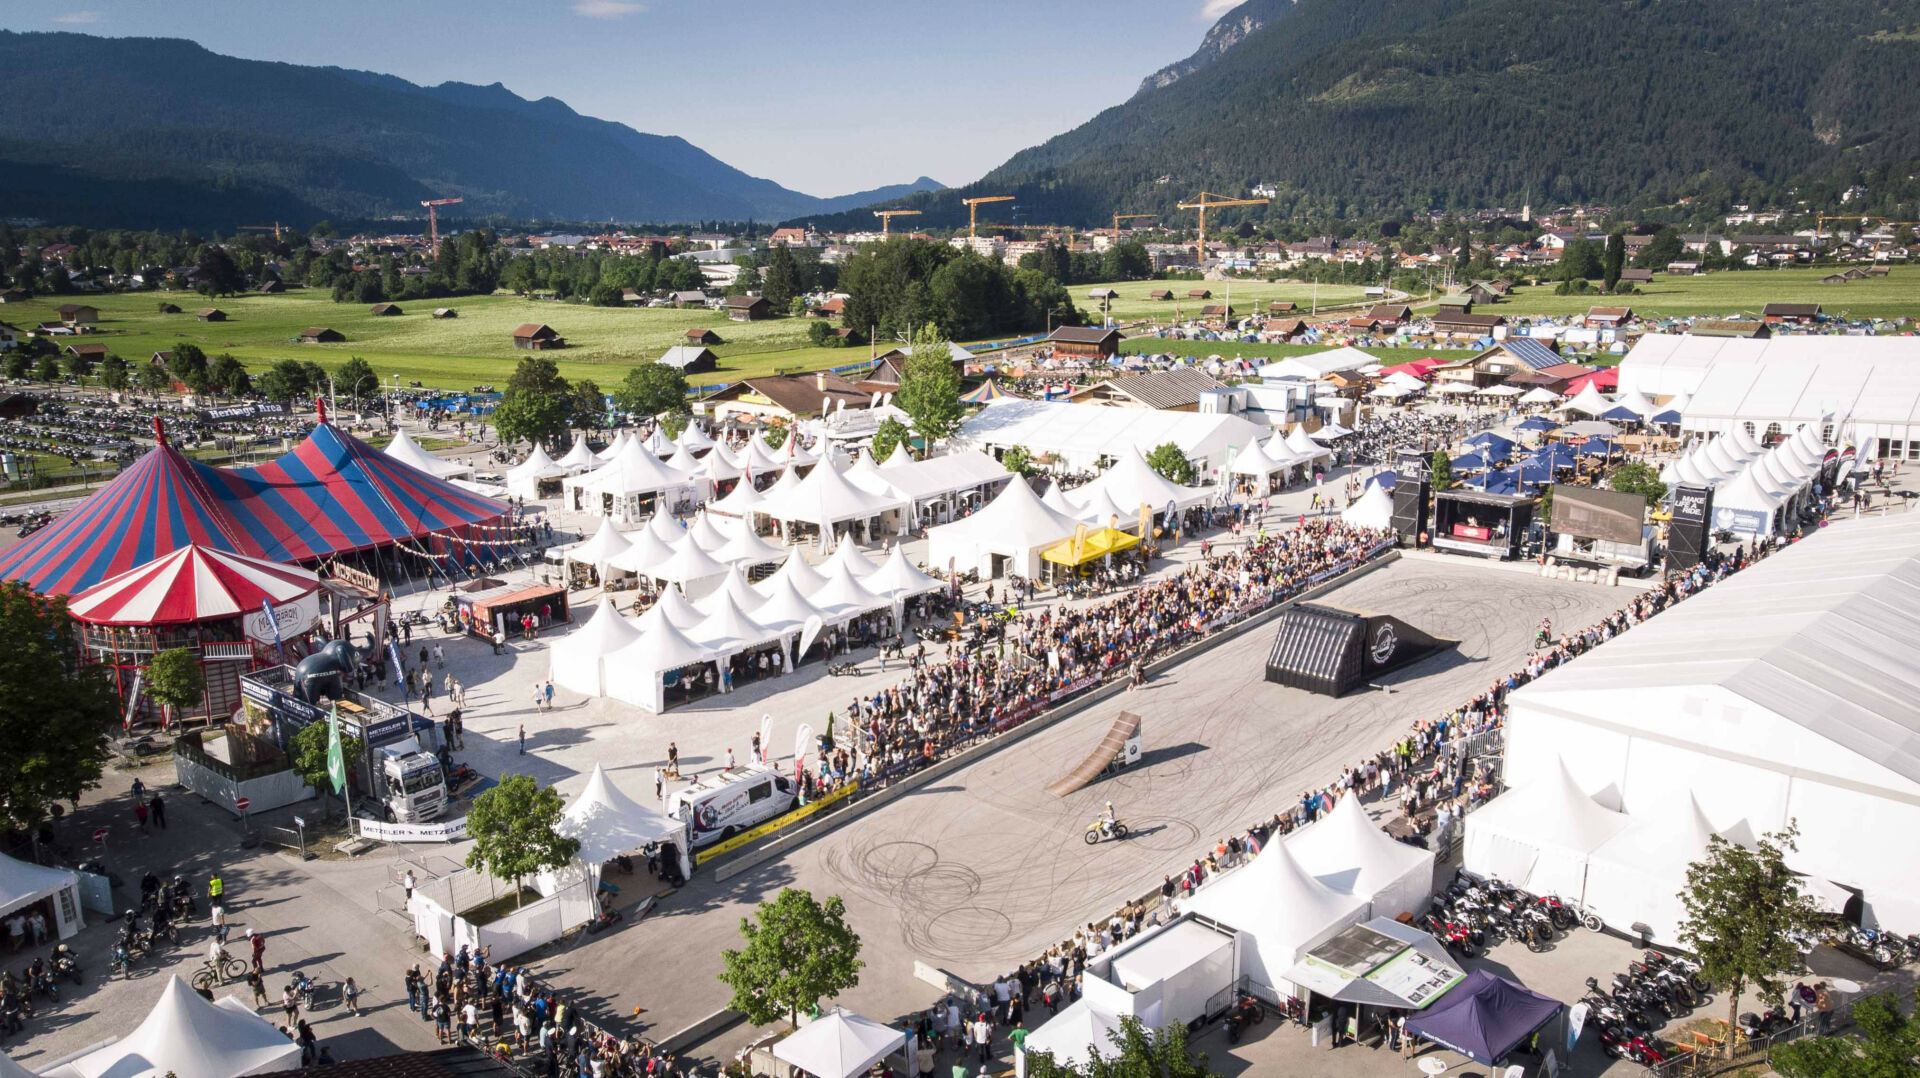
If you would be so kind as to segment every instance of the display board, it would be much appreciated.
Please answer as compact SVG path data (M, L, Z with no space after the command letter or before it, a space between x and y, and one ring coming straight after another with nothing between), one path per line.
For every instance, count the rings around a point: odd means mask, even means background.
M1553 488L1551 530L1557 533L1630 545L1642 543L1647 500L1645 495L1556 483Z

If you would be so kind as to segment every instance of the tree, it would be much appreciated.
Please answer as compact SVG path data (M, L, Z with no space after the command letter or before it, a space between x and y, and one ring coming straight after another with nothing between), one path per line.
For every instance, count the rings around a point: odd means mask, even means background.
M1640 268L1662 269L1672 262L1681 260L1685 249L1677 229L1666 227L1656 232L1652 239L1635 260Z
M1435 450L1430 462L1430 478L1431 488L1436 492L1450 488L1452 484L1451 461L1445 448Z
M764 279L761 285L761 295L766 298L776 311L783 311L788 309L801 290L796 260L787 244L774 245L770 252Z
M1780 974L1799 965L1800 953L1793 936L1814 931L1819 916L1810 898L1800 891L1795 874L1785 865L1784 852L1796 850L1797 825L1791 822L1785 830L1763 835L1749 848L1713 834L1705 858L1688 866L1686 887L1679 895L1687 913L1679 931L1681 945L1699 957L1703 977L1723 991L1729 1025L1736 1025L1741 997L1750 985L1769 1005L1781 1004L1788 979Z
M196 393L204 391L207 387L209 367L208 360L203 350L190 342L181 342L172 349L167 368L173 379Z
M138 365L135 375L136 380L141 389L151 393L163 392L171 386L171 375L162 364L147 362Z
M290 742L289 755L293 768L310 787L323 792L332 788L328 762L330 731L328 722L310 722L296 732ZM351 776L351 762L364 757L364 746L361 739L342 733L342 758L349 762L348 772Z
M77 350L66 354L64 361L66 371L78 384L92 373L93 365L90 356Z
M1770 1053L1771 1068L1784 1078L1920 1078L1920 1015L1911 1018L1902 1013L1895 996L1890 992L1859 999L1851 1011L1860 1036L1804 1038L1773 1047ZM1916 1002L1920 1004L1920 992L1916 992Z
M1111 1050L1100 1048L1092 1059L1078 1067L1065 1066L1055 1062L1049 1054L1038 1052L1030 1054L1027 1061L1027 1078L1135 1078L1140 1075L1155 1078L1217 1078L1218 1072L1211 1068L1204 1052L1195 1057L1188 1048L1186 1024L1176 1022L1161 1030L1150 1029L1133 1016L1121 1019L1121 1029L1110 1034Z
M521 878L546 870L557 870L567 865L581 847L577 838L560 835L556 829L564 813L564 801L552 787L540 787L530 775L505 775L497 786L474 797L467 819L467 830L474 843L464 863L470 868L481 868L493 877L513 880L518 908Z
M684 372L677 368L654 361L644 361L629 370L612 394L618 409L633 415L656 416L689 412L687 397L689 385Z
M1008 471L1023 477L1031 476L1035 472L1030 453L1026 447L1016 445L1007 448L1002 454L1001 462Z
M1624 231L1614 231L1607 239L1602 262L1602 278L1607 289L1612 290L1619 280L1625 263Z
M606 395L592 379L581 379L572 385L573 424L588 430L596 430L604 426L607 412Z
M130 377L128 364L118 354L109 354L99 367L97 373L102 386L112 392L120 392L125 390L129 383Z
M950 354L948 340L936 324L927 323L917 331L902 370L900 388L895 394L894 403L909 416L913 430L928 447L948 437L959 427L965 411L960 401L960 373Z
M167 708L169 715L204 701L206 685L203 670L196 650L182 647L161 651L154 655L146 671L145 683L150 696Z
M746 946L723 952L725 968L718 978L734 989L729 1007L746 1015L753 1024L766 1024L785 1016L795 1029L799 1012L814 1009L822 998L831 998L859 984L861 940L845 922L845 903L836 895L821 903L805 890L785 888L773 901L760 903L752 919L742 918L740 928Z
M215 392L238 396L252 391L252 380L244 365L231 354L223 353L214 359L209 368L208 376L209 388Z
M33 366L32 358L24 348L17 348L6 353L4 359L4 372L7 378L17 380L23 380L27 378Z
M1665 499L1668 493L1667 484L1660 479L1658 470L1649 464L1638 462L1628 462L1615 466L1607 476L1607 485L1614 491L1645 496L1650 504L1656 504Z
M870 442L869 452L876 463L890 459L893 453L907 451L900 448L908 440L910 433L907 428L891 415L881 421Z
M283 402L305 397L311 389L309 372L301 362L293 359L283 359L275 363L260 375L257 384L262 394L272 400Z
M119 721L118 699L100 667L79 665L75 623L67 616L64 601L43 596L17 581L0 583L0 743L7 746L7 766L0 769L0 816L12 827L32 827L46 815L49 804L74 798L98 783L107 753L107 736Z
M1176 443L1168 442L1156 447L1145 456L1146 463L1162 476L1175 483L1185 485L1191 483L1195 476L1195 468Z
M1585 280L1602 277L1602 266L1600 254L1592 243L1584 238L1579 238L1568 243L1558 264L1558 277L1564 281Z
M352 356L335 372L333 384L336 392L356 401L376 396L379 391L380 381L378 375L367 361L358 356Z
M529 356L521 359L493 415L493 422L503 440L509 442L524 441L558 445L566 435L573 411L573 402L567 381L561 377L554 360L541 356Z
M49 352L41 354L35 362L34 371L34 376L37 380L49 383L59 382L61 376L60 365L54 353Z
M194 289L205 296L233 295L243 290L247 284L245 276L228 252L221 246L209 245L204 248L198 261Z

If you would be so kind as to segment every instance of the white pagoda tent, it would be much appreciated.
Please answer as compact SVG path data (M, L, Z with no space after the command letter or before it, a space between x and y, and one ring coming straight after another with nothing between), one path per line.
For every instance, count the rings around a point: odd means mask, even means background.
M1015 1061L1017 1078L1026 1078L1028 1054L1045 1053L1060 1067L1081 1068L1092 1061L1095 1053L1109 1059L1117 1054L1112 1037L1122 1029L1121 1019L1102 1013L1081 998L1063 1008L1026 1037L1023 1052L1017 1055Z
M713 511L749 520L752 513L758 510L766 495L755 487L752 482L743 477L725 496L708 504L708 508ZM723 450L716 450L709 458L717 455Z
M162 1078L168 1074L198 1078L232 1078L298 1068L301 1049L271 1023L238 1007L222 1006L201 997L176 975L170 975L153 1009L133 1032L43 1072L44 1078Z
M476 470L469 464L444 459L427 452L412 439L404 429L396 428L396 433L384 451L386 455L413 468L444 479L450 479L458 477L471 478Z
M1580 392L1561 406L1562 410L1576 412L1590 416L1599 416L1616 406L1599 392L1590 379Z
M788 548L786 558L780 569L771 576L755 585L762 595L771 596L774 588L782 581L790 581L801 595L810 595L825 583L825 577L820 571L808 563L800 547Z
M0 854L0 921L43 900L52 899L52 928L56 937L62 940L72 937L83 927L78 877L72 870L47 867Z
M530 500L538 500L540 481L562 477L572 473L569 467L553 460L537 442L526 458L505 473L506 486L509 493Z
M1300 456L1315 460L1332 461L1333 452L1317 442L1305 431L1304 424L1296 423L1286 438L1286 445Z
M608 566L620 555L629 550L632 544L626 535L618 530L611 517L602 517L599 526L590 538L566 550L563 555L566 562L590 565L604 578Z
M665 709L665 677L712 660L719 654L713 648L695 641L669 622L663 621L647 627L638 639L609 658L607 665L607 695L656 714Z
M1043 503L1024 479L1009 483L995 499L969 517L929 529L929 564L941 567L951 566L960 571L978 569L983 578L994 575L996 561L1005 561L1005 570L1031 578L1039 576L1042 548L1073 535L1082 522Z
M655 842L673 842L679 854L683 876L690 876L693 868L690 857L691 842L687 824L639 803L617 787L596 762L585 786L571 799L555 829L561 835L578 839L581 845L575 859L594 870L619 855L638 851Z
M669 587L662 590L654 603L633 622L644 633L662 625L681 630L686 630L700 623L706 616L705 612L695 606L677 588Z
M636 641L641 635L641 630L618 613L610 598L603 595L596 604L593 614L585 623L554 642L549 649L550 676L556 685L589 697L603 696L606 691L606 667L610 656Z
M842 1008L836 1007L775 1044L772 1050L775 1057L816 1078L855 1078L866 1073L875 1065L906 1045L906 1033Z
M1081 489L1087 494L1099 489L1108 492L1116 503L1122 505L1147 504L1157 515L1171 505L1178 509L1204 503L1213 494L1210 489L1180 486L1154 471L1134 446L1121 454L1113 465Z
M881 565L861 582L870 590L899 599L941 590L945 585L917 568L907 559L903 549L896 544Z
M590 451L585 434L576 434L568 452L554 462L567 469L568 474L576 474L597 467L601 461Z
M1292 991L1279 980L1309 950L1367 917L1368 899L1337 891L1316 879L1295 860L1284 841L1271 841L1247 866L1206 885L1186 900L1183 910L1234 930L1239 935L1241 973L1250 980L1249 990L1272 1003Z
M765 603L766 598L747 584L743 571L737 569L728 573L719 586L692 605L703 615L711 615L723 601L729 598L743 611L750 614Z
M1626 828L1629 817L1601 806L1577 786L1562 761L1557 759L1552 769L1534 781L1496 797L1466 817L1464 864L1470 872L1499 879L1537 894L1549 894L1576 901L1582 899L1589 856Z
M1290 853L1304 870L1334 890L1368 901L1371 917L1393 918L1402 913L1419 914L1425 907L1431 892L1436 854L1392 839L1369 819L1356 794L1348 793L1325 818L1283 839Z
M905 499L873 492L855 485L829 462L822 462L786 491L770 490L767 499L754 511L781 521L806 523L815 526L825 533L840 525L868 522L891 514L896 515L908 508Z
M791 578L776 577L771 580L772 586L766 590L764 602L753 611L754 618L761 625L784 632L801 632L810 619L819 618L823 623L826 619L824 613L804 595Z
M1392 526L1393 507L1393 496L1378 484L1369 484L1366 489L1354 503L1341 512L1341 518L1346 524L1366 528L1386 528Z
M693 594L705 594L718 584L720 579L730 571L729 565L705 551L687 535L675 544L672 556L652 568L647 575L677 585Z

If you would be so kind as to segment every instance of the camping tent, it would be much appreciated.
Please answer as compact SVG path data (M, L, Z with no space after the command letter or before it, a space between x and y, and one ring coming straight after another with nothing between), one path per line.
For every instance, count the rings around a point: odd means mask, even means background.
M1016 1073L1023 1078L1027 1070L1027 1054L1046 1053L1057 1066L1079 1068L1091 1061L1095 1053L1110 1058L1116 1054L1111 1037L1123 1028L1118 1018L1101 1013L1082 999L1071 1003L1027 1036L1023 1051L1016 1059Z
M1516 982L1476 969L1431 1007L1406 1018L1406 1032L1409 1036L1438 1043L1484 1066L1495 1066L1539 1029L1558 1016L1563 1006L1559 1001L1530 990Z
M1343 522L1356 527L1369 528L1386 528L1392 526L1393 498L1380 484L1370 483L1360 497L1340 515Z
M584 788L571 799L554 831L563 836L577 838L581 843L575 859L595 868L619 855L637 851L654 842L673 842L680 854L683 877L692 875L691 842L687 824L641 804L619 789L606 775L601 764L596 763Z
M1024 479L1016 479L982 509L960 520L929 529L929 565L944 567L950 565L961 572L977 568L983 578L994 575L998 559L1006 560L1004 571L1032 578L1039 574L1041 549L1073 534L1080 521L1042 503Z
M387 455L404 464L444 479L459 477L471 477L475 470L470 464L439 458L427 452L402 429L396 429L396 433L384 450Z
M1584 905L1608 924L1625 932L1631 925L1646 925L1651 941L1668 946L1679 944L1679 928L1687 913L1678 896L1686 890L1687 867L1704 858L1713 830L1690 792L1684 792L1684 802L1673 811L1632 818L1628 827L1591 854L1587 871Z
M1628 817L1602 807L1576 785L1562 761L1530 783L1497 797L1466 817L1464 864L1469 871L1495 878L1537 894L1551 894L1574 902L1582 899L1589 856L1628 826Z
M551 644L549 648L550 675L554 683L564 688L593 698L606 693L606 667L610 656L639 639L642 631L618 614L611 600L603 595L596 604L593 615L582 625Z
M817 1078L853 1078L864 1073L906 1043L906 1035L898 1030L842 1008L836 1007L774 1045L773 1052L775 1057Z
M169 1074L199 1078L230 1078L293 1069L299 1065L301 1049L266 1020L238 1009L205 1000L177 976L170 976L156 1004L139 1026L126 1036L85 1053L45 1072L46 1078L158 1078Z
M1250 990L1275 1003L1284 990L1278 978L1308 950L1348 926L1366 918L1368 899L1338 892L1313 877L1290 853L1284 841L1270 842L1247 867L1224 876L1196 891L1185 903L1184 911L1232 928L1240 934L1241 972L1250 979Z
M1431 891L1435 854L1394 840L1371 821L1355 795L1349 794L1323 819L1284 839L1289 851L1304 870L1332 889L1369 901L1371 917L1393 917L1401 913L1418 914L1425 906Z
M0 918L8 917L44 900L50 903L49 924L61 940L71 937L83 926L77 874L70 870L49 868L0 854Z

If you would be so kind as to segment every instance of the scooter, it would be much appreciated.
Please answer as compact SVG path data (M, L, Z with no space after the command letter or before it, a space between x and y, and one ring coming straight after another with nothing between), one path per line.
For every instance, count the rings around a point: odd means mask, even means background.
M1083 839L1089 845L1096 844L1107 838L1124 840L1129 833L1127 825L1122 821L1109 822L1102 818L1096 820L1088 826Z

